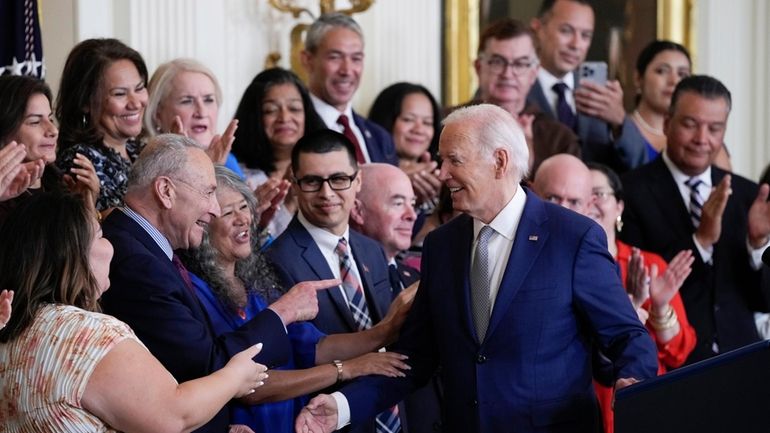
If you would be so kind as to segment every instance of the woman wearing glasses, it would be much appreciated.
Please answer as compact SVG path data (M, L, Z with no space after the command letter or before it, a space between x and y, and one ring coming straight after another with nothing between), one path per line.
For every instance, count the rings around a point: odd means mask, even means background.
M662 374L670 369L680 367L695 346L696 337L694 328L689 324L679 292L681 285L690 273L694 259L690 250L681 251L668 264L658 255L637 249L618 240L616 235L622 228L622 221L621 217L624 206L622 185L616 173L606 166L595 163L588 163L592 176L592 189L594 197L594 202L587 214L604 228L608 241L608 248L618 264L621 272L621 278L641 321L645 324L658 348L658 374ZM596 389L604 417L605 431L609 433L613 431L613 424L611 404L612 398L612 388L597 383Z

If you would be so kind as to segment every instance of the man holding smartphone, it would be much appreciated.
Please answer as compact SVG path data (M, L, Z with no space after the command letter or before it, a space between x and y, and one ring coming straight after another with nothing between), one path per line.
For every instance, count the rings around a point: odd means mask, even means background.
M606 68L588 65L586 71L593 72L583 77L575 73L584 61L592 40L594 28L594 12L590 2L583 0L544 0L537 17L532 19L531 26L536 36L541 67L535 84L529 92L528 101L539 105L541 109L574 130L581 141L583 160L605 163L621 173L647 162L643 138L626 114L623 104L623 90L617 80L606 80Z

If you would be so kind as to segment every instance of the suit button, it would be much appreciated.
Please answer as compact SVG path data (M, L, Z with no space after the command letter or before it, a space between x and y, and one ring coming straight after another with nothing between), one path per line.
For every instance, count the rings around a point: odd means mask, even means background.
M478 405L478 401L474 399L474 400L471 401L470 405L473 407L477 407Z
M487 359L484 355L480 354L477 358L477 363L482 364L486 362L487 360Z

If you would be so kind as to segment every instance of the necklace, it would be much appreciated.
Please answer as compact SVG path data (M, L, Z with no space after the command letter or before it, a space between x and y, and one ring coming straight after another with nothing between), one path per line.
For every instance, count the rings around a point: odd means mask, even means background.
M660 136L664 136L663 130L655 128L648 124L641 115L637 108L632 114L633 118L637 121L640 126L652 134Z

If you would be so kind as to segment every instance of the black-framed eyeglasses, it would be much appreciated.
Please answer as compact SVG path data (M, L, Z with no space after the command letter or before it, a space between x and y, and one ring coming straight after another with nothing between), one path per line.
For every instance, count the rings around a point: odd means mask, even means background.
M309 175L298 179L296 177L294 180L302 192L316 192L320 190L324 183L328 183L332 190L337 191L346 190L350 188L354 179L357 177L358 170L351 175L337 174L325 178L318 176Z
M212 199L215 195L216 189L214 188L208 191L202 191L198 189L193 185L191 183L179 178L171 178L172 183L178 182L188 188L208 201Z
M485 56L486 58L485 62L492 72L497 74L504 73L508 67L511 67L513 74L518 76L525 73L538 64L537 59L525 58L520 58L509 62L507 59L499 55L492 54L494 55Z

